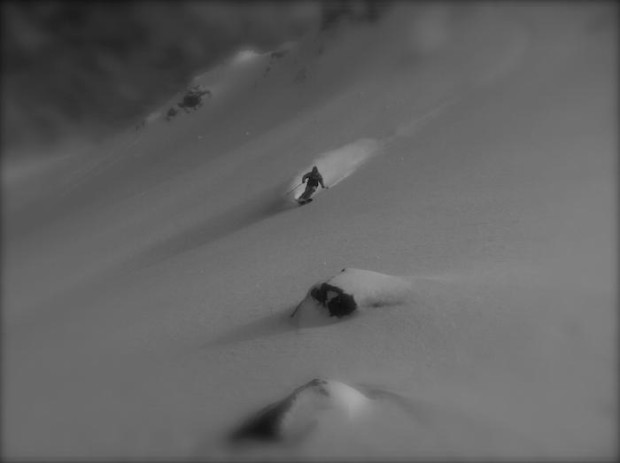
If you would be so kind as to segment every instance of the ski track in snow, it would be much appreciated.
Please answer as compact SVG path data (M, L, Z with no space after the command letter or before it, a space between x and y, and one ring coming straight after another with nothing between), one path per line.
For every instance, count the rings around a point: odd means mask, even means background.
M287 186L287 191L294 190L293 199L297 199L303 192L302 178L304 174L312 170L312 166L317 166L319 171L322 175L326 186L331 187L336 185L353 173L374 156L378 153L382 145L378 140L370 138L363 138L347 144L339 148L322 154L313 160L311 164L305 167L299 172ZM320 186L315 193L315 197L320 191Z
M401 138L413 136L428 123L440 116L443 112L463 99L469 91L463 90L457 94L449 96L430 108L420 116L414 118L410 121L399 125L392 133L383 139L363 138L349 143L339 148L325 152L319 155L309 164L297 173L287 186L287 194L293 191L292 199L296 200L303 193L302 176L316 166L322 174L326 185L331 187L336 185L354 173L372 158L385 152L388 145ZM473 80L473 87L470 91L477 87L490 85L507 76L518 68L529 46L530 40L530 31L520 25L514 32L514 37L506 47L506 52L488 68L483 71ZM320 186L314 195L319 194L321 190Z
M347 144L339 148L325 152L317 156L313 161L298 172L286 186L285 196L293 192L290 199L297 200L304 190L302 182L302 176L316 166L323 177L325 186L332 187L338 184L353 174L373 158L384 153L389 144L402 137L410 137L427 123L442 114L445 110L459 101L460 97L451 97L434 106L422 115L400 126L390 135L381 139L367 138L362 138ZM314 193L314 197L322 191L320 185Z
M487 445L493 450L495 446L502 451L511 451L512 441L509 446L502 439L514 439L517 446L523 447L525 453L528 448L539 452L539 456L544 455L547 445L537 448L539 438L541 443L547 439L545 432L541 433L543 437L535 436L530 427L533 423L522 426L518 423L512 428L509 420L505 420L494 410L487 410L481 405L486 405L482 398L485 392L464 390L461 395L452 393L456 386L447 387L445 391L441 388L434 385L414 391L413 382L409 383L401 382L399 386L402 390L387 389L385 385L391 381L390 377L374 377L377 384L364 386L353 382L350 386L337 380L327 380L331 395L322 395L320 389L304 386L285 397L281 401L291 405L280 424L284 435L289 435L294 437L298 435L307 436L312 443L313 433L319 436L316 441L322 445L327 441L327 447L343 433L344 440L351 439L343 445L351 447L351 451L360 453L360 447L368 448L369 452L373 450L373 444L378 447L378 443L382 442L380 438L386 437L393 431L399 438L402 433L403 448L423 453L425 449L435 449L434 442L439 442L436 447L443 452L456 452L461 451L463 455L474 454L480 450L487 451ZM80 295L94 293L94 285L103 285L105 291L99 290L101 292L112 293L123 289L115 286L117 282L107 283L106 277L110 276L121 277L136 269L141 269L159 264L163 261L200 248L222 238L231 239L231 243L235 244L233 233L264 220L270 220L280 213L280 218L287 214L282 214L293 207L290 203L291 199L299 196L303 190L304 186L300 185L302 176L316 165L323 176L326 186L334 187L362 168L376 157L388 154L390 146L395 142L414 137L422 130L426 130L430 124L437 124L437 119L455 105L467 100L467 104L478 97L475 93L496 85L520 69L530 50L534 50L531 43L533 38L532 31L520 22L515 23L511 21L507 24L510 34L502 44L500 52L495 49L494 55L485 55L485 63L475 69L457 91L449 92L437 98L427 106L415 105L408 116L403 117L393 126L387 128L392 130L385 136L376 138L367 137L346 139L330 146L332 149L310 153L303 163L313 157L312 161L306 164L304 168L299 170L292 179L272 185L273 189L266 189L249 198L241 197L239 202L228 202L220 213L214 213L210 216L199 216L193 221L157 240L149 235L150 241L145 240L136 251L128 257L120 264L110 264L110 268L105 267L105 272L94 277L87 275L92 282L92 287L80 287L80 294L72 297L76 300L80 300ZM275 357L289 355L282 363L287 366L274 373L281 373L284 378L290 378L296 358L284 348L286 344L277 341L286 340L288 333L292 332L309 346L314 345L308 341L321 340L320 335L326 335L323 339L328 340L328 335L336 333L339 335L354 332L355 328L364 325L352 323L340 331L329 328L308 330L303 332L295 330L301 326L314 328L322 326L323 321L327 324L336 322L336 318L330 319L323 314L315 314L320 308L306 296L297 307L300 311L299 319L295 319L292 324L288 314L294 309L283 302L282 298L282 292L279 287L274 298L279 309L268 314L264 314L244 324L242 316L231 313L230 318L232 327L227 330L220 327L215 336L201 346L201 355L204 355L205 362L199 367L214 368L214 372L208 371L202 377L198 377L198 373L193 370L190 382L196 378L201 395L195 395L201 399L207 397L206 403L210 406L216 402L226 404L227 400L237 405L243 405L244 395L254 397L257 388L245 393L242 385L246 382L253 387L257 385L257 380L264 379L258 373L252 378L250 372L241 368L244 355L248 354L248 364L253 366L262 361L261 354L271 354ZM443 273L444 264L443 260L437 267L436 273L427 273L423 276L415 273L403 275L386 275L375 272L355 270L337 274L327 281L345 289L349 293L354 294L361 307L360 314L367 308L374 308L411 302L405 297L410 296L425 295L424 287L413 287L416 281L426 280L439 283L448 283L467 279L463 285L464 289L472 281L471 287L486 289L481 282L486 284L497 283L488 281L495 278L498 284L506 282L513 274L515 264L511 261L508 275L501 275L497 265L488 268L486 263L479 264L480 269L472 264L468 268L468 273L455 269L452 261L447 261L449 268ZM99 159L89 159L82 168L73 172L74 183L68 187L64 194L74 193L81 186L97 176L107 174L110 167L122 161L132 148L142 140L143 131L131 136L125 135L111 143ZM214 376L219 381L218 375L222 356L217 359L217 368L215 361L210 360L211 350L218 355L224 354L235 359L232 363L239 362L239 372L232 372L229 378L235 378L238 382L230 387L230 391L221 390L228 385L222 381L215 386L209 383ZM210 310L209 303L215 306L225 298L221 295L209 295L201 299L190 294L184 294L178 298L180 300L178 313L170 311L175 323L182 323L177 320L189 315L186 305L193 304L205 303L205 311ZM154 445L150 447L151 441L144 444L144 455L159 449L158 444L163 449L168 445L173 446L175 438L179 435L178 439L184 438L191 442L186 447L193 445L191 433L181 437L185 425L186 429L189 425L180 420L176 424L178 429L171 434L172 438L164 439L155 443L153 438ZM66 421L79 419L80 403L68 402L64 408ZM42 426L36 421L53 423L52 419L42 416L33 416L33 418L28 417L23 421L31 427ZM251 286L239 287L235 286L233 291L247 293L248 301L259 293ZM204 265L205 270L201 268L200 273L206 272L206 279L210 278L209 271L220 272L219 266L206 261ZM219 450L209 442L210 447L199 450L197 458L203 458ZM451 330L456 330L462 327L454 325L460 318L450 317L450 313L446 311L447 315L443 323L451 325ZM422 343L429 351L428 355L429 361L440 363L443 359L438 356L443 352L439 349L436 357L432 351L433 347L427 347ZM216 429L227 418L222 414L212 413L205 422L222 418L221 422L213 425L211 429ZM178 279L187 278L191 282L191 267L180 267ZM367 432L355 440L355 434L351 432L351 437L347 437L346 432L357 427ZM254 268L252 263L248 264L244 255L243 267L239 274L244 275L243 271L250 271ZM36 449L39 445L36 433L30 443L19 444L24 448L28 445L32 445ZM170 388L166 390L166 398L171 390L177 391L181 385L180 381L176 383L170 383ZM43 405L49 408L49 415L60 409L55 405L51 405L51 399L49 403L42 402ZM155 426L142 422L142 429L146 436ZM69 299L67 306L70 310L77 311L83 309ZM94 440L92 455L96 455L100 448L106 448L103 444L99 444ZM429 307L440 306L443 301L440 297L437 302L429 296ZM346 261L338 265L349 265L350 255L343 254L336 256ZM217 173L221 173L226 169L233 170L238 166L236 159L234 164L228 164ZM21 414L25 410L30 413L27 407L32 407L32 397L37 397L32 394L28 405L22 405ZM108 424L100 418L94 422L105 430ZM368 373L372 367L363 358L364 374ZM264 338L269 338L269 345L264 342L265 347L253 342ZM259 458L261 449L251 448L253 458ZM489 320L497 320L497 318L484 318L481 314L479 321L481 326ZM260 366L270 374L269 369L271 362L266 361ZM154 297L158 297L164 292L155 287L152 291ZM518 410L520 406L508 403L506 410ZM57 324L59 318L57 312L48 316ZM380 320L382 316L370 317L366 319L371 323ZM298 353L305 363L306 358L301 355L313 355L305 350ZM264 268L260 268L261 272L256 284L263 281ZM169 406L172 410L177 404L166 405L165 399L161 399L162 407ZM159 389L145 390L145 396L156 393ZM137 299L129 301L138 304L150 299ZM277 378L274 388L280 388L282 380ZM451 238L453 235L438 235L437 239ZM339 225L334 221L325 226L335 228ZM430 127L437 134L441 134L440 127ZM55 439L58 431L51 429L50 435ZM389 265L388 256L383 256L387 261L382 263L384 267ZM562 426L559 418L550 423ZM139 328L143 327L150 329L154 326L146 323ZM162 310L157 300L153 305L157 309ZM481 112L485 115L495 114L487 112L483 107ZM391 450L390 446L381 448L382 452ZM306 316L303 312L310 312L306 319L301 320L301 316ZM114 355L125 356L126 352L120 351ZM523 408L527 410L532 405L523 403ZM467 233L458 228L454 234ZM272 378L267 378L262 385L269 384ZM574 437L581 435L582 430L575 431ZM409 362L406 366L416 367L415 362ZM135 332L127 331L127 336L135 336ZM319 187L314 194L320 194L323 190ZM157 283L158 281L151 278L147 283ZM79 358L76 364L76 371L80 369ZM170 374L180 372L185 370L171 370ZM13 387L24 387L25 381ZM178 286L182 289L186 283L182 281ZM48 300L46 304L53 306L55 302ZM387 315L393 309L386 309L383 313ZM97 271L103 268L104 264L98 264ZM283 274L289 269L284 267L280 269ZM76 445L85 445L77 438ZM574 423L569 423L566 428L570 430ZM550 425L548 433L553 434L556 430L552 430ZM489 275L481 271L490 268ZM483 309L487 308L483 299L481 303ZM227 365L223 370L227 368L234 369L236 365L231 366ZM263 310L263 307L254 307L256 311ZM424 267L420 265L420 273L424 272ZM70 364L73 359L69 357L66 362ZM158 316L156 311L152 317L149 313L149 318ZM67 346L72 339L67 336ZM428 291L429 295L434 296L434 291ZM120 339L126 334L121 330ZM334 345L349 347L343 343ZM204 333L200 333L200 339L203 340ZM514 386L517 393L525 394L520 391ZM322 447L316 447L318 452L322 451ZM380 257L381 250L377 251L373 249ZM46 318L37 318L39 323ZM447 168L458 168L447 164ZM481 226L481 232L486 232L485 228ZM250 310L241 306L240 311L245 310ZM103 365L103 371L110 366ZM364 413L357 414L358 408ZM194 402L190 408L196 409ZM171 288L178 283L173 281ZM415 244L425 242L421 239ZM418 267L407 270L416 271ZM267 298L269 301L270 305L274 300ZM385 356L387 359L389 354L386 350ZM125 372L125 376L131 377L131 371L129 375ZM586 419L584 428L588 429ZM247 159L238 160L239 164ZM225 302L220 306L228 307ZM68 384L58 381L59 385ZM284 452L291 450L283 447ZM300 165L294 165L295 171ZM446 292L446 298L452 293ZM251 305L257 305L253 299ZM555 367L561 372L561 366ZM163 368L161 376L156 379L163 378ZM165 420L162 429L166 429ZM567 443L571 436L567 434ZM496 403L489 401L489 406ZM128 416L132 411L129 406ZM345 331L352 326L353 330ZM478 218L476 211L474 219ZM201 289L196 289L197 295ZM64 351L57 347L60 353ZM25 395L23 401L27 404ZM129 430L132 425L126 425ZM57 426L61 431L63 426ZM311 452L308 446L305 450ZM444 296L437 290L438 295ZM273 346L273 353L269 350ZM169 385L161 381L166 387ZM88 431L85 438L89 438ZM479 127L473 123L474 128ZM201 416L196 421L202 420ZM120 429L119 433L126 430ZM517 333L520 327L516 327ZM242 412L239 416L246 414ZM442 211L436 214L441 215Z
M530 45L531 30L523 25L517 25L514 34L514 38L507 47L503 56L496 62L492 68L487 70L481 74L476 81L477 84L482 86L492 84L509 75L511 72L516 70L523 59Z

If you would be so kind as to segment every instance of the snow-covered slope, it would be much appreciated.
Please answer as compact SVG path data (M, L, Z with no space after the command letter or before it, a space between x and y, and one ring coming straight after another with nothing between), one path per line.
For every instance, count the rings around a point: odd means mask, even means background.
M241 458L540 457L610 458L615 454L616 380L615 327L616 15L611 3L582 3L426 5L401 3L381 24L345 28L334 36L311 38L274 55L249 55L230 64L244 69L237 75L228 68L198 77L196 83L213 87L213 95L197 113L182 113L168 123L155 117L140 131L129 131L86 153L71 153L49 165L8 178L16 171L3 169L5 193L3 268L3 438L6 457L89 458ZM352 427L339 419L329 420L295 445L230 447L226 438L252 412L274 402L316 377L393 391L408 406L373 406L367 418ZM403 278L412 286L405 302L336 323L299 330L288 317L310 286L349 266ZM332 187L303 208L295 207L287 194L307 167L317 164Z

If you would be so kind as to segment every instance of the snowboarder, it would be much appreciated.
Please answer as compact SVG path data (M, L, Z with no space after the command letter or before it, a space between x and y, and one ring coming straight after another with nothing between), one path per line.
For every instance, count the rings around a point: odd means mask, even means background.
M311 197L315 192L319 184L320 184L323 189L329 188L324 185L324 184L322 175L319 172L317 167L313 165L313 169L302 177L302 183L305 183L307 181L305 190L302 195L298 198L298 202L302 203L302 204L311 200Z

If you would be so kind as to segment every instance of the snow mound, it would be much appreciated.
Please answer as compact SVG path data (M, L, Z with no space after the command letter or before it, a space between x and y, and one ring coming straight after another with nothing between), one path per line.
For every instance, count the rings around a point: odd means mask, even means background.
M369 307L378 307L398 304L403 302L411 290L411 283L403 278L366 270L351 268L345 268L338 274L325 281L318 282L312 286L305 297L297 306L291 316L304 326L318 326L331 323L336 319L351 315L358 311L362 311Z
M302 438L323 424L336 421L340 423L352 422L366 413L369 409L370 399L360 391L348 385L338 381L327 379L317 378L296 389L283 399L267 406L245 421L231 436L233 441L253 440L264 441L288 441Z
M348 294L353 294L360 306L372 306L376 307L401 303L411 287L411 283L403 278L395 276L372 271L353 268L345 268L330 280L330 284L341 287Z
M379 153L382 143L376 139L368 138L363 138L347 144L337 149L323 153L313 160L311 164L302 169L290 182L287 187L287 191L295 189L294 199L297 199L303 192L305 188L301 184L303 175L311 170L313 166L316 166L323 177L325 185L330 187L334 186L352 174L375 155ZM321 191L320 186L316 191L315 195Z

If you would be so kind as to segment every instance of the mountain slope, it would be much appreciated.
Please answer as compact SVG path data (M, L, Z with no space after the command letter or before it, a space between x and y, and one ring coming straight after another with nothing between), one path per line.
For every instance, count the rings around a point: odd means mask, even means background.
M149 123L143 131L125 133L89 154L70 156L7 195L3 283L5 335L5 453L14 457L330 458L339 457L611 457L615 451L614 257L615 50L618 29L608 4L490 5L444 6L402 5L377 26L344 28L334 37L309 38L273 61L268 53L229 65L227 79L207 74L196 81L213 87L213 96L199 111ZM375 385L398 393L425 409L423 417L384 407L362 423L327 421L299 445L228 448L223 438L249 414L315 377ZM403 277L412 283L412 297L404 303L324 326L299 330L287 318L312 284L350 266ZM343 179L303 208L294 207L287 194L305 168L328 158L326 179ZM19 195L37 185L38 196Z

